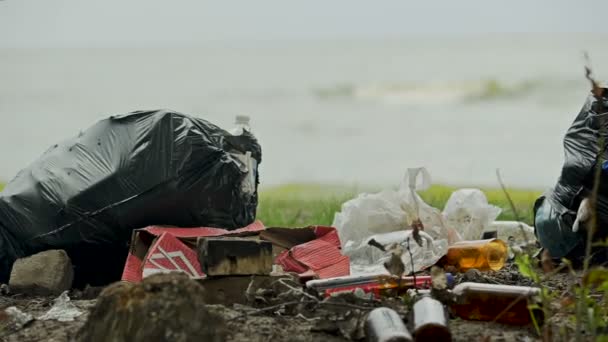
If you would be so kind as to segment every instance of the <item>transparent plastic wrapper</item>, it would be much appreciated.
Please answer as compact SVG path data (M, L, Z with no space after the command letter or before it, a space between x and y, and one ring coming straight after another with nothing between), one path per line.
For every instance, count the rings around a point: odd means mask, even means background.
M514 221L494 221L484 230L487 232L496 232L496 238L500 239L510 244L533 244L537 242L535 234L534 228L522 222Z
M12 329L18 330L34 320L34 318L31 314L21 311L18 307L12 306L4 309L4 314L8 317L8 321Z
M37 319L44 320L56 320L61 322L65 322L74 321L78 317L84 313L74 305L71 301L68 295L67 291L64 291L59 297L55 299L52 308L43 315Z
M462 240L476 240L481 239L484 231L487 227L491 225L501 212L500 208L489 204L485 195L480 189L461 189L452 193L444 209L443 213L447 226L457 231Z
M427 268L435 264L442 256L446 254L448 246L447 239L434 239L428 234L423 231L419 232L422 239L422 246L418 245L412 235L413 230L403 230L401 231L373 235L362 241L358 246L354 246L345 252L351 259L351 274L368 274L389 273L382 265L390 259L390 254L382 251L375 247L369 245L368 242L373 239L377 242L385 246L393 244L399 244L403 253L401 257L405 267L405 274L410 274Z
M430 177L425 168L409 168L404 180L398 190L387 190L374 194L362 194L343 204L341 212L336 214L333 224L337 229L341 240L343 253L351 258L351 274L387 273L383 266L383 262L387 261L391 255L368 244L371 239L375 239L379 243L385 246L394 243L401 245L403 250L402 259L406 269L405 274L420 270L434 264L447 252L448 238L453 235L444 223L441 212L425 203L415 191L427 189L430 183ZM417 218L421 221L425 230L421 232L422 246L418 245L411 235L411 225ZM414 268L410 267L412 263L407 247L409 237L409 249L413 256Z

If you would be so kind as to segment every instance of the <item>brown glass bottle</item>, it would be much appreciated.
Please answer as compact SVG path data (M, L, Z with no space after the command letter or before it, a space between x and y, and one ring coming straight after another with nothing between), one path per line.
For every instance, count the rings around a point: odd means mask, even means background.
M486 321L494 321L505 324L520 325L526 325L532 323L532 315L534 315L538 323L542 324L542 310L536 310L530 311L528 305L537 301L541 289L533 287L487 284L466 282L458 285L452 291L456 297L456 302L449 307L453 314L463 319Z
M445 264L453 266L459 271L464 272L470 269L477 269L481 271L495 270L499 270L504 266L507 256L507 246L502 240L496 239L488 239L486 240L478 240L457 242L449 247L445 260Z

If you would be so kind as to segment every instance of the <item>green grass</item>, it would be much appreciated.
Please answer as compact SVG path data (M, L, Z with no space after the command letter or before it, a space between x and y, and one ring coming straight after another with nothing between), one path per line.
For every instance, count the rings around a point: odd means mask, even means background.
M267 226L296 227L310 225L332 225L334 214L340 210L343 203L355 197L361 190L354 187L348 187L302 184L291 184L261 189L258 210L258 218ZM518 189L510 189L509 193L514 203L521 220L531 225L533 218L532 210L534 201L541 195L541 191ZM430 205L442 210L452 192L458 188L437 185L419 194ZM482 189L488 198L489 202L503 209L499 220L515 220L515 217L502 190L498 189Z
M339 212L343 203L353 198L362 191L375 192L374 190L340 186L305 184L289 184L268 188L261 188L258 211L258 217L267 226L296 227L310 225L332 225L335 213ZM538 191L515 189L510 189L509 193L522 220L530 224L532 223L532 207L535 200L542 193ZM421 197L430 205L442 210L450 195L457 188L446 186L435 185L428 190L420 193ZM499 219L504 220L515 220L514 215L503 192L499 189L482 189L488 198L489 202L503 209ZM0 183L0 192L4 186L4 183Z

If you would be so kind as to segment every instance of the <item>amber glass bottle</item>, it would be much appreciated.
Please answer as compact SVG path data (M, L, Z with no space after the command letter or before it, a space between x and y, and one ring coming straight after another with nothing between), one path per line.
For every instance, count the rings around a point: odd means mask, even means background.
M496 239L488 239L486 240L477 240L457 242L449 247L446 257L446 264L453 266L460 272L464 272L470 269L477 269L481 271L494 270L499 270L504 266L507 256L507 246L502 240Z
M456 302L449 307L454 315L464 319L486 321L496 321L504 324L521 325L525 325L531 323L533 314L539 324L542 324L542 310L538 309L529 310L529 305L537 302L541 289L533 287L489 284L467 282L454 286L453 292L456 297Z

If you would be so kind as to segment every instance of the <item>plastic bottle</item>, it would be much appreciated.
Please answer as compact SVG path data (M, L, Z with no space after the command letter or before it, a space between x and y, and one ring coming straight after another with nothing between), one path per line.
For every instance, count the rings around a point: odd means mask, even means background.
M496 239L461 241L449 246L446 257L445 264L454 266L460 273L474 268L481 271L496 270L500 270L504 266L508 253L507 245L502 240Z
M434 299L430 295L426 294L421 296L419 300L417 300L413 307L414 336L416 341L452 341L451 333L448 326L448 315L442 303Z
M257 162L255 158L253 158L251 151L248 151L243 154L236 154L237 158L242 162L247 169L247 177L245 177L242 184L242 188L244 192L249 193L254 193L255 189L257 174L256 175L257 167ZM249 116L241 115L237 115L235 119L235 127L229 132L235 136L240 136L246 133L252 134Z
M384 307L373 309L368 315L365 326L367 341L374 342L409 342L413 340L411 335L400 317L394 310Z
M533 287L487 284L467 282L455 286L452 292L456 297L456 303L452 304L450 308L453 314L463 319L486 321L496 321L504 324L521 325L526 325L532 322L532 313L539 324L543 322L542 310L533 310L531 315L528 305L536 301L540 293L540 289Z
M231 130L230 131L231 134L236 136L241 135L246 131L250 133L253 131L251 131L250 122L250 117L245 115L237 115L235 118L235 127Z
M487 226L484 232L487 233L495 232L495 237L506 242L511 242L517 244L522 244L527 243L532 244L536 242L536 238L534 228L522 222L512 221L494 221L493 223Z

